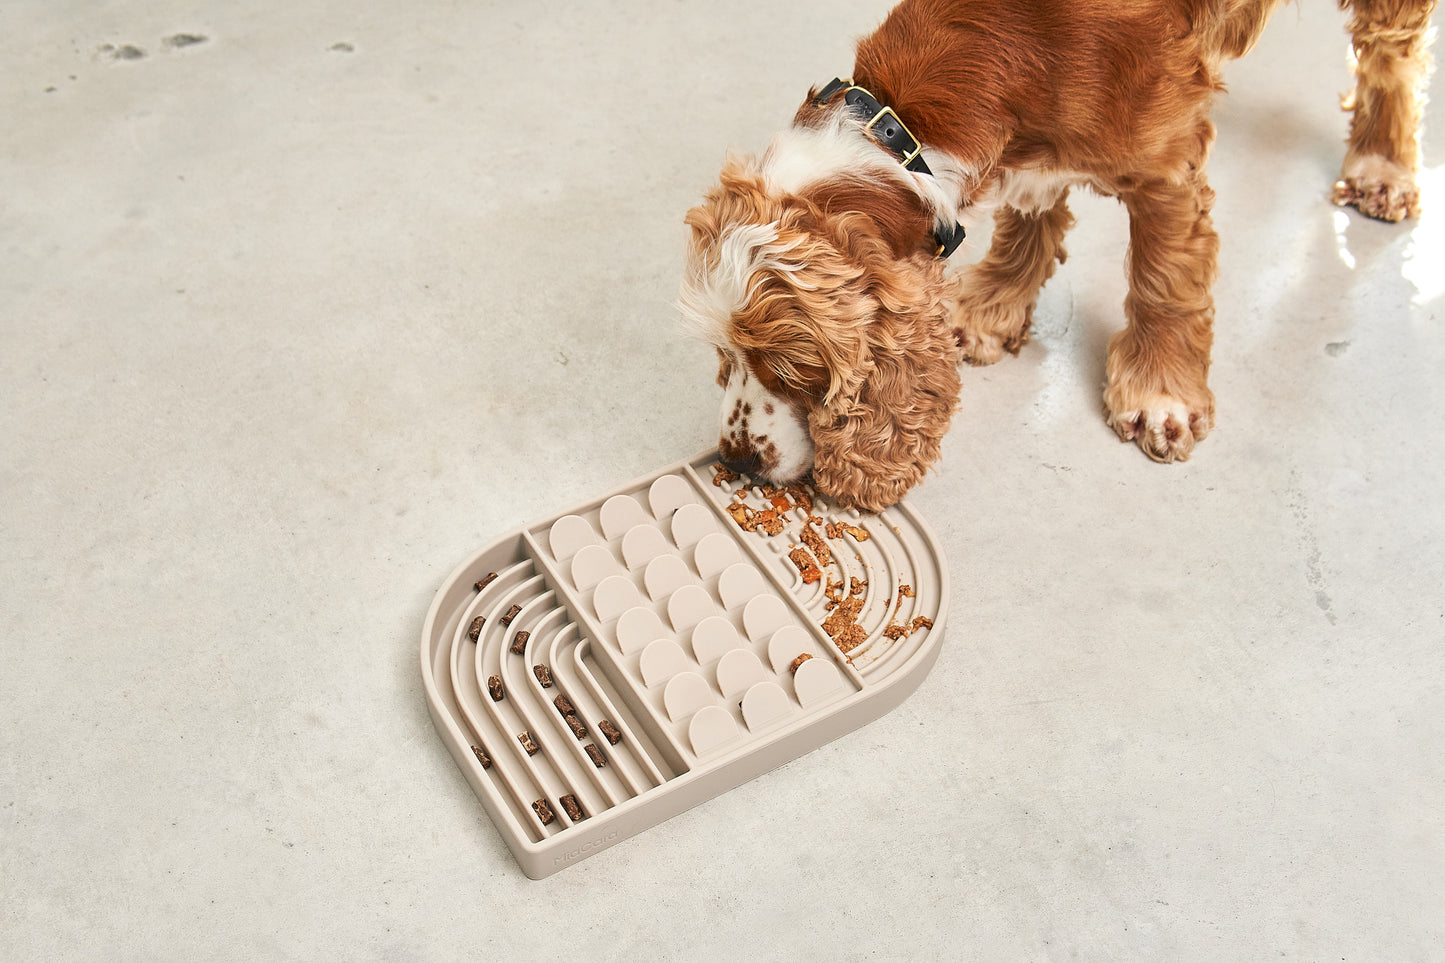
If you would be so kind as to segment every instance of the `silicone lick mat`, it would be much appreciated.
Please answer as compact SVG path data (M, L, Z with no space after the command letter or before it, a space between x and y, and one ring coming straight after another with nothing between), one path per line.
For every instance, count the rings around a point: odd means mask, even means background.
M905 502L873 515L840 509L806 486L780 490L731 474L710 453L642 478L587 504L498 538L461 564L438 591L425 620L420 651L424 685L434 725L526 875L539 879L766 772L887 713L916 689L938 656L950 589L943 556L930 529Z

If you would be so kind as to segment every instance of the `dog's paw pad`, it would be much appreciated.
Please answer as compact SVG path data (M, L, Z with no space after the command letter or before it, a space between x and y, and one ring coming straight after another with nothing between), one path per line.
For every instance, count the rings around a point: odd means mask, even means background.
M952 299L947 303L953 337L959 349L959 359L976 366L989 365L1001 360L1006 353L1017 356L1022 346L1029 341L1033 310L1032 301L1009 301L991 300L984 296L972 294ZM960 281L959 288L967 287L966 282Z
M1001 360L1006 352L1017 355L1023 340L1008 341L993 333L980 333L955 327L952 332L959 349L959 359L975 366L989 365Z
M1152 459L1159 462L1187 461L1197 441L1204 440L1212 426L1210 414L1205 410L1196 410L1175 399L1160 397L1149 405L1110 414L1108 423L1123 441L1134 441Z
M1331 200L1337 205L1354 207L1369 217L1392 222L1415 217L1420 213L1420 199L1413 172L1403 165L1379 156L1367 156L1348 160L1340 178L1334 185Z

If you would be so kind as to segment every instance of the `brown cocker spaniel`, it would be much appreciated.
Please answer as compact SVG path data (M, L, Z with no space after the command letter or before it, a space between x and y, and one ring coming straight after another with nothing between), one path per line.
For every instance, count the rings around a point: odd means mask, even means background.
M1037 292L1064 256L1068 190L1082 186L1123 201L1130 218L1126 327L1109 342L1104 403L1109 425L1158 461L1185 460L1214 423L1213 396L1208 386L1218 239L1209 217L1214 198L1204 170L1215 131L1210 116L1223 62L1246 53L1281 0L904 0L858 48L852 78L812 90L790 125L758 156L729 156L716 187L685 218L692 232L680 305L685 316L719 354L725 395L719 450L726 463L785 485L810 475L818 489L845 504L876 511L897 501L935 461L958 400L958 363L990 364L1026 343ZM1416 215L1421 90L1428 65L1428 22L1436 0L1341 0L1351 10L1357 80L1348 148L1333 200L1391 221ZM961 212L983 203L996 205L992 246L980 262L948 275L945 260L962 237Z

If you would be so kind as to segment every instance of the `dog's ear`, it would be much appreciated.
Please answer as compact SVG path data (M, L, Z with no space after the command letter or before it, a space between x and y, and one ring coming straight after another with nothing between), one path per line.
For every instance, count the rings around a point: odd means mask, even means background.
M810 412L810 432L815 445L813 476L819 490L845 505L875 512L895 503L918 482L936 460L958 402L957 346L945 322L942 304L942 271L935 261L922 258L874 263L867 268L868 290L878 307L867 328L866 358L842 380L849 387Z
M765 224L777 218L778 202L768 189L754 156L730 152L726 157L716 185L706 193L703 202L686 212L684 223L691 229L694 244L700 249L716 244L728 226L739 224Z

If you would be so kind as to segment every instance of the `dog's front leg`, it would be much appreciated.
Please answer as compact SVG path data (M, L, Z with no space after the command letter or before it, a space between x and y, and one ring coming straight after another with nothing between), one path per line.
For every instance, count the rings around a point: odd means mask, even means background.
M1062 239L1074 220L1066 204L1068 190L1060 190L1055 198L1037 210L1025 211L1006 205L998 208L990 250L983 260L955 274L948 297L950 320L962 359L976 365L993 364L1007 352L1015 355L1027 340L1033 312L1040 289L1066 257Z
M1187 460L1196 442L1206 436L1213 424L1213 397L1207 385L1214 312L1212 290L1217 268L1218 239L1209 216L1214 198L1201 169L1195 167L1185 184L1156 181L1120 193L1130 215L1129 290L1125 303L1127 327L1112 338L1108 350L1104 399L1108 424L1125 440L1134 440L1154 460L1166 462Z
M1420 203L1416 184L1424 80L1429 70L1429 19L1436 0L1341 0L1354 9L1350 26L1355 63L1356 87L1342 105L1352 113L1350 134L1341 176L1333 188L1334 203L1354 206L1369 216L1393 222L1419 215Z

